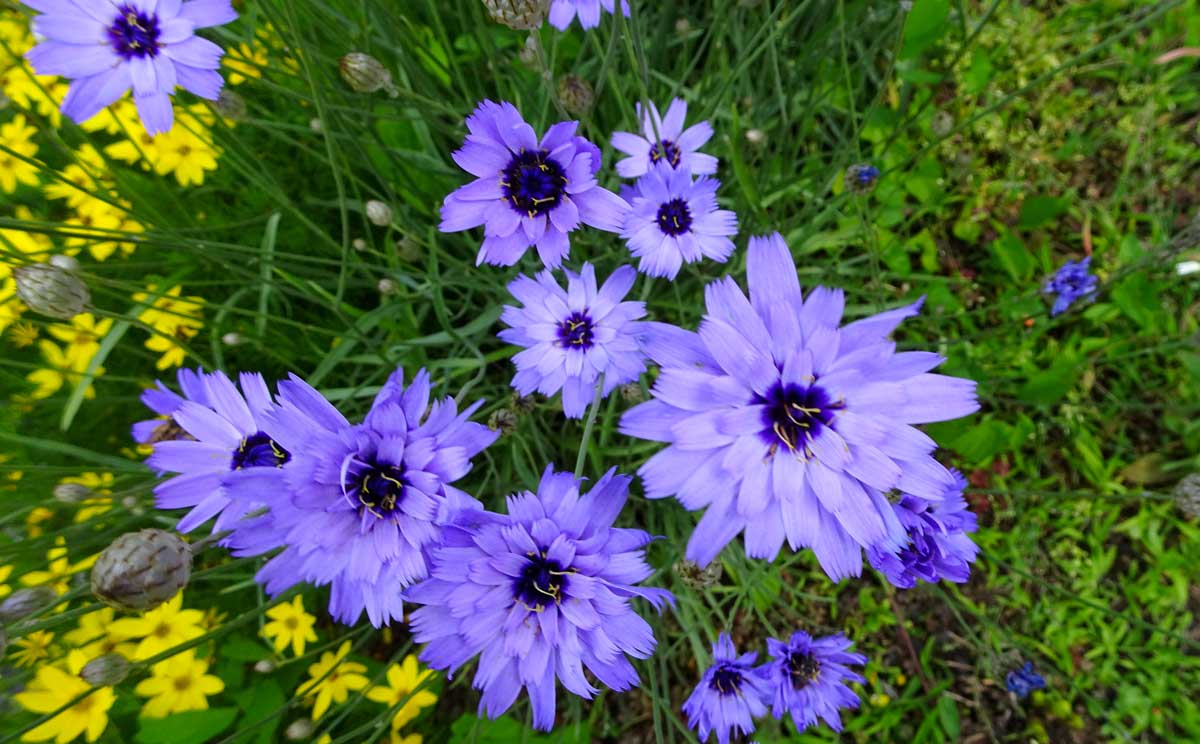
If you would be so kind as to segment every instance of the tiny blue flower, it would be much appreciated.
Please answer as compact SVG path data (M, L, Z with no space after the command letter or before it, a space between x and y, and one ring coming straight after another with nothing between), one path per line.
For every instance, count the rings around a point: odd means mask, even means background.
M1009 672L1006 678L1006 686L1009 692L1016 694L1018 698L1025 698L1033 691L1043 689L1045 685L1045 679L1034 671L1032 662L1026 661L1020 669Z
M1092 301L1097 291L1098 278L1089 273L1091 256L1077 262L1067 262L1044 284L1043 293L1057 295L1051 311L1052 317L1064 313L1076 300Z

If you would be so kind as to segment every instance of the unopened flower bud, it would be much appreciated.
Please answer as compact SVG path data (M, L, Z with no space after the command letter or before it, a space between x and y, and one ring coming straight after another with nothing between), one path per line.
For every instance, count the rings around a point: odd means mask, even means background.
M400 289L398 284L393 280L389 278L384 278L379 280L377 287L381 295L388 296L393 296L399 294Z
M518 58L523 65L530 69L536 70L540 67L539 58L539 42L532 34L527 37L525 42L518 54Z
M339 65L342 78L353 91L365 93L371 93L383 90L393 97L399 96L399 92L394 86L390 72L375 58L360 52L351 52L341 58Z
M238 94L227 88L223 88L220 92L216 101L213 102L213 107L219 115L225 118L233 120L239 120L244 119L247 111L245 100Z
M539 28L545 20L549 10L550 0L482 0L489 14L496 21L511 28L519 30L530 30Z
M492 431L498 431L503 435L511 434L516 429L518 422L518 417L512 410L505 408L493 412L489 418L487 425Z
M409 236L406 235L395 243L397 257L404 261L415 263L422 255L418 243Z
M584 116L590 111L594 103L594 91L592 85L586 80L576 75L566 75L560 79L558 90L559 101L567 112L576 116Z
M238 333L234 332L229 332L222 335L221 339L222 343L228 346L238 346L245 342L245 337Z
M318 133L323 132L324 126L322 120L319 118L312 118L309 123L310 128L313 132Z
M85 310L91 300L89 288L71 271L52 264L39 263L16 268L12 271L18 296L29 308L39 313L56 319L69 320Z
M50 257L49 262L51 265L69 272L74 272L80 270L80 265L78 261L75 257L62 254L57 254Z
M691 29L691 25L689 19L682 17L676 20L675 27L676 32L681 35L686 35Z
M127 611L144 611L152 609L175 596L189 582L192 558L190 547L174 533L156 529L146 529L119 536L98 558L91 572L91 587L94 594L107 604Z
M358 252L366 251L368 246L366 240L362 238L356 238L352 240L351 246L354 250Z
M954 117L950 112L943 110L938 110L933 115L931 119L931 132L938 137L944 137L950 133L954 128L955 122Z
M295 741L302 741L311 738L315 730L313 723L309 720L305 718L294 720L285 730L285 736L288 740Z
M720 561L714 561L702 569L696 563L686 560L677 562L673 567L676 574L684 584L695 589L709 588L719 583L723 575L723 569Z
M47 585L16 590L0 603L0 623L16 621L31 615L53 603L57 597L57 593Z
M880 175L880 171L876 166L868 164L856 164L847 168L845 175L845 185L848 190L859 193L869 192L874 186Z
M766 140L766 133L759 129L756 128L750 129L745 132L745 137L748 142L753 145L762 145Z
M619 386L619 392L623 400L628 402L635 403L645 400L645 396L640 385L636 383L627 383Z
M94 687L111 687L119 684L126 679L130 671L131 666L128 660L119 654L113 653L97 657L86 663L78 675Z
M55 499L63 503L70 504L78 503L95 497L95 492L86 486L76 483L60 483L53 490L53 495Z
M256 662L253 668L255 672L262 674L270 674L275 670L275 666L271 661L263 659Z
M368 219L371 223L377 226L383 227L391 225L393 218L392 208L382 201L374 200L368 200L365 205L365 212Z
M1192 519L1200 519L1200 473L1193 473L1186 476L1176 485L1173 493L1178 507L1186 516Z

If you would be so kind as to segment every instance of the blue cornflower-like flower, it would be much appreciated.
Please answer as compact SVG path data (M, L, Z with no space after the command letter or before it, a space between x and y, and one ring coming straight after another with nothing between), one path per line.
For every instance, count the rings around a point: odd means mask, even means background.
M643 348L662 367L649 400L625 413L619 428L624 434L669 444L640 468L648 498L674 496L689 510L707 509L688 542L686 558L705 566L742 531L748 556L773 560L786 540L792 548L810 547L833 580L861 573L863 549L877 546L893 552L905 546L907 533L884 494L894 488L936 502L954 482L952 474L931 456L936 443L912 425L960 418L978 409L974 381L928 373L944 359L933 352L898 352L887 337L902 320L917 313L921 302L840 326L844 303L842 292L818 287L802 298L793 259L779 234L750 240L748 254L749 300L731 278L715 282L706 288L707 312L698 334L655 322L643 326Z
M1006 676L1006 688L1020 698L1025 698L1033 691L1043 689L1046 684L1044 678L1035 672L1032 662L1026 661L1021 668L1010 672Z
M548 21L556 28L561 31L567 29L578 14L582 28L587 29L593 28L599 25L602 9L610 14L615 12L615 0L553 0L550 9ZM628 16L630 12L628 0L621 0L623 13Z
M557 680L572 693L590 700L596 691L584 674L585 669L605 686L620 692L637 685L640 679L627 657L649 658L656 644L650 625L629 605L634 596L649 600L658 610L675 599L665 590L635 586L654 573L645 561L643 548L653 539L644 531L611 526L626 502L630 479L610 470L584 495L578 478L546 468L536 494L528 492L508 497L508 516L473 511L446 530L445 542L431 549L431 578L409 589L406 598L423 606L410 613L415 641L427 644L419 657L432 668L452 672L477 655L481 655L473 686L482 691L480 711L495 719L510 707L523 688L529 693L535 727L548 731L554 724Z
M1094 299L1097 289L1098 279L1089 273L1091 257L1089 256L1077 262L1070 261L1061 267L1045 284L1042 291L1046 294L1057 295L1051 310L1051 315L1056 316L1066 311L1070 305L1079 300L1090 301Z
M852 190L861 192L870 190L874 186L880 175L880 171L878 167L868 164L856 164L847 168L845 178L846 186Z
M907 544L898 551L892 552L876 547L868 549L868 558L872 566L884 574L893 585L903 588L913 588L919 579L931 583L941 580L963 583L969 579L970 567L978 553L978 548L968 535L977 530L977 518L969 509L963 495L967 480L957 470L951 470L954 481L940 500L930 500L904 493L893 507L896 515L908 534Z
M704 672L699 683L682 706L690 727L697 729L698 740L705 742L713 732L720 744L728 744L734 731L746 737L755 731L754 719L765 715L771 694L770 687L761 669L754 666L758 654L754 652L738 655L729 635L723 632L713 646L714 663Z
M642 130L640 134L616 132L611 139L614 147L630 156L617 162L617 171L623 178L638 178L647 174L660 162L673 169L685 169L696 176L716 174L719 161L715 157L697 151L713 137L713 129L706 120L685 129L688 104L681 99L673 99L665 117L660 116L659 111L652 102L647 112L639 103L636 108Z
M173 399L171 393L151 394L150 406L156 410L175 405L170 417L191 437L157 442L146 464L157 471L180 474L154 487L156 506L161 509L191 508L179 522L176 529L186 533L216 516L213 532L234 528L245 514L261 505L260 500L234 505L228 491L231 479L243 471L264 471L274 473L291 459L291 453L265 432L267 417L275 407L266 384L260 375L245 373L239 376L241 392L223 372L181 374L178 379L189 399Z
M156 381L156 387L144 390L140 398L143 404L162 417L138 422L132 426L132 437L138 444L152 444L158 441L176 438L182 431L170 417L182 404L185 400L191 400L203 406L209 406L206 388L203 381L204 373L202 369L195 370L180 368L177 372L177 382L183 393L182 396L169 389L160 381Z
M484 101L466 121L469 133L462 148L452 155L457 164L477 179L446 196L441 212L441 232L456 232L483 226L485 235L476 262L507 266L515 264L532 245L548 268L557 268L570 251L569 234L583 224L616 233L620 230L628 205L617 195L600 187L594 178L601 165L601 153L595 145L576 134L578 122L563 122L553 125L540 140L511 103Z
M173 123L172 96L177 85L204 99L217 100L223 81L218 71L223 50L212 42L195 35L197 29L227 24L238 17L228 0L22 0L26 5L42 13L33 20L33 32L45 39L26 54L35 71L41 75L59 75L74 79L62 106L63 113L80 124L120 98L132 87L134 101L146 131L152 135L169 130Z
M630 266L621 267L598 289L593 265L585 263L579 275L566 270L567 290L562 289L549 271L542 272L534 279L522 275L509 284L509 291L524 307L505 306L501 317L511 328L500 331L499 337L507 342L525 348L513 358L518 371L511 384L524 396L536 391L551 396L561 389L564 414L571 418L581 418L593 397L598 378L604 378L602 395L606 397L617 386L637 379L645 369L644 356L639 347L637 335L641 325L637 320L645 315L644 302L623 301L637 274Z
M428 373L421 369L406 389L402 370L395 371L379 392L362 424L352 424L317 391L295 376L278 384L277 407L269 413L263 429L291 458L283 468L247 472L226 486L230 495L247 509L265 503L269 513L244 521L229 539L236 555L257 555L283 547L255 576L273 596L300 582L331 586L330 614L346 624L354 624L364 610L375 627L403 618L402 589L428 576L425 552L442 541L442 524L462 509L482 509L476 500L451 485L469 472L472 458L496 440L498 433L468 419L483 402L477 402L460 413L452 397L430 402L431 385Z
M789 713L798 730L802 731L822 720L837 732L843 729L838 710L858 708L859 698L845 683L850 682L864 683L864 678L849 668L863 665L868 661L864 655L847 652L853 644L840 633L816 639L802 631L795 631L788 642L768 638L768 650L773 660L766 665L766 676L773 689L773 714L777 720Z
M675 169L661 162L639 179L635 187L624 191L622 195L632 204L623 224L622 237L626 239L632 255L640 259L638 270L650 276L674 279L683 263L694 263L706 257L724 263L735 248L729 237L737 233L738 222L735 212L718 208L716 192L720 185L717 179L702 177L694 181L685 166Z

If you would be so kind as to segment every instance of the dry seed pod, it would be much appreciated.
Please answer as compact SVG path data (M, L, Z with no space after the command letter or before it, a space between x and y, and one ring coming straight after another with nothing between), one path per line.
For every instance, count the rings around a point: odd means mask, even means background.
M594 89L588 81L576 75L567 75L560 79L558 90L558 98L564 109L569 113L575 116L584 116L590 111L594 103Z
M544 22L548 13L550 4L549 0L482 0L490 16L498 22L516 30L531 30L539 28Z
M95 492L91 489L81 484L73 483L61 483L53 488L53 495L55 499L63 503L70 504L78 503L95 497Z
M383 90L393 97L399 96L399 92L393 84L390 72L375 58L360 52L351 52L342 57L339 63L342 78L352 90L364 93L371 93Z
M173 533L156 529L147 529L119 536L98 558L91 572L91 587L94 594L105 603L126 611L146 611L157 607L177 594L187 583L190 577L192 557L189 545Z
M15 268L12 272L16 285L17 295L29 308L43 315L62 320L68 320L85 311L91 299L87 285L70 270L48 263L38 263Z

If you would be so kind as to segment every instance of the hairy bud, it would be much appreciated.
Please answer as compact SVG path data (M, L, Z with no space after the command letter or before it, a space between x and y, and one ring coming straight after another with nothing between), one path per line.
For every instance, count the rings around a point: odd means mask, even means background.
M129 674L131 666L128 660L119 654L113 653L100 656L86 663L80 672L80 676L94 687L110 687L120 684Z
M90 292L86 284L70 270L51 263L40 263L15 268L12 273L16 284L17 295L29 308L43 315L62 320L68 320L85 311L91 300Z
M339 63L340 72L343 79L350 88L356 92L371 93L383 90L393 97L399 96L399 92L393 84L391 74L378 60L371 56L360 52L351 52L342 57Z
M56 592L49 587L39 586L17 590L0 602L0 622L10 622L19 620L35 613L53 603L57 597Z

